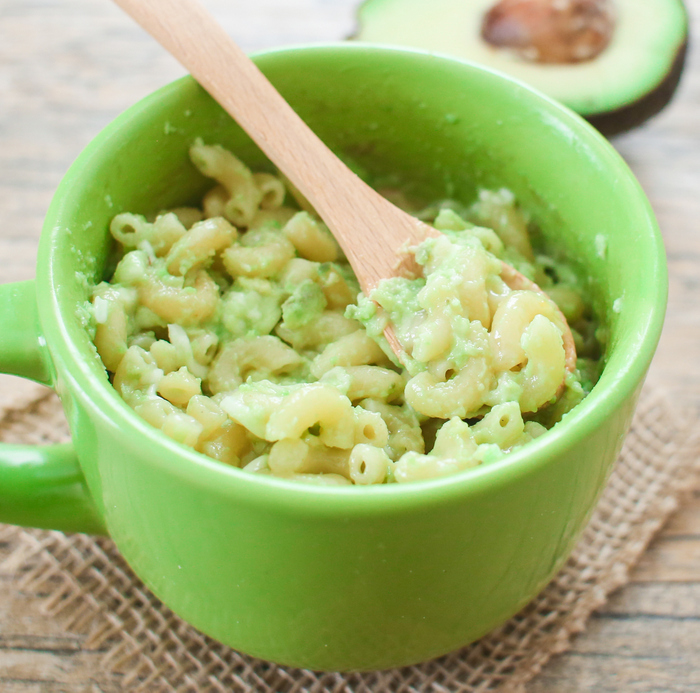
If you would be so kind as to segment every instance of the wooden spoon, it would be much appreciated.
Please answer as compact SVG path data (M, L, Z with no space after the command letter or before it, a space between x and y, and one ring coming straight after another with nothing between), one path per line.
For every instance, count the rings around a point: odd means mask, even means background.
M354 270L363 292L368 296L381 279L396 275L413 259L398 255L401 249L440 234L435 229L393 205L347 168L298 116L262 73L206 10L195 0L113 0L173 55L250 136L267 156L305 196L335 236ZM513 289L541 289L504 263L503 280ZM574 370L576 358L573 338L567 325L563 338L568 370ZM388 329L386 335L394 352L399 356L401 349L392 331Z

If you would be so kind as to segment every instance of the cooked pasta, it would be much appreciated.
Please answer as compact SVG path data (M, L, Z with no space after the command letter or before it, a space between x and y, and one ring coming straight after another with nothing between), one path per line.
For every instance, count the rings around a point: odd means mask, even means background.
M429 479L490 463L543 434L584 397L595 381L599 359L596 325L578 280L570 266L539 253L528 232L528 220L510 192L482 190L471 208L445 201L415 212L443 233L410 249L422 270L420 276L385 279L368 298L360 294L357 282L332 234L312 210L295 208L297 195L280 175L253 172L224 147L196 142L189 151L193 164L214 183L199 207L178 207L149 218L133 213L117 214L110 227L120 258L112 276L92 290L93 340L117 392L147 422L175 440L221 462L252 473L326 485L368 485ZM548 296L526 289L512 289L501 276L503 258L547 291ZM571 325L579 356L577 370L568 369L562 338L562 312ZM390 350L382 333L391 323L402 348L399 360Z

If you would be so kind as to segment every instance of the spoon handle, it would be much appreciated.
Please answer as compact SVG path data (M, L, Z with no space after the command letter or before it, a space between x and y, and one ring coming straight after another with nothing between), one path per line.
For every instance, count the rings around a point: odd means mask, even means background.
M428 227L389 203L347 168L298 116L262 73L197 0L113 0L173 55L253 139L268 157L308 199L336 237L357 275L363 290L368 293L381 279L395 274L398 261L396 253L406 242L415 243L425 238Z

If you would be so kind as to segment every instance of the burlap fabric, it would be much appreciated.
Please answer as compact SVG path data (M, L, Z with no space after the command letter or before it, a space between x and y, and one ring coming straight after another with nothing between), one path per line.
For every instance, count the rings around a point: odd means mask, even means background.
M66 632L87 634L86 646L105 652L93 679L103 691L194 692L226 691L272 693L469 693L488 691L519 693L553 654L567 650L572 635L582 630L590 613L604 603L609 593L627 582L628 571L695 479L700 441L691 435L695 421L680 416L659 393L644 392L633 427L601 501L571 558L549 586L521 613L477 643L442 658L418 666L366 674L325 674L289 669L242 655L200 634L162 605L132 573L109 539L0 526L0 571L11 578L15 589L39 603L48 618L57 619ZM10 442L45 442L65 440L69 435L56 397L42 390L26 388L20 393L13 391L11 403L0 401L0 438Z

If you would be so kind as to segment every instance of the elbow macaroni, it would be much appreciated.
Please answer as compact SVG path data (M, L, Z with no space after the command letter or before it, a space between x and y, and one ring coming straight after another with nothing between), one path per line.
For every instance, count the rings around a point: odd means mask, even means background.
M141 417L173 439L219 461L247 471L326 485L368 485L434 478L490 462L542 435L585 395L595 381L599 346L590 309L570 267L537 253L527 232L528 222L508 191L482 191L472 208L445 202L419 212L443 234L410 249L422 269L421 277L385 279L369 297L364 297L334 237L308 207L301 212L286 202L296 194L281 176L252 172L224 147L196 142L189 152L195 166L216 183L198 207L183 207L165 211L152 220L130 213L117 214L109 228L122 254L110 282L101 282L93 291L94 342L116 390ZM528 290L511 290L500 275L503 258L546 290L551 298ZM580 359L575 373L567 372L560 315L555 299L571 325ZM389 349L382 332L390 322L403 348L400 364Z

